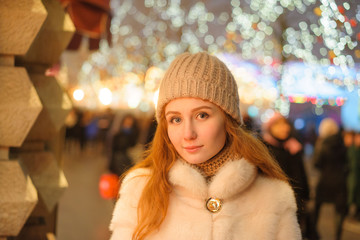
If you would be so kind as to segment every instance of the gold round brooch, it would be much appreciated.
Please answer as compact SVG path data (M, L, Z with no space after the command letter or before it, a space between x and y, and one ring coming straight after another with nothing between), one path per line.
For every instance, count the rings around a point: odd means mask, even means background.
M213 213L215 213L219 211L222 207L222 201L219 199L211 197L212 198L209 198L206 202L206 206L207 210L208 210Z

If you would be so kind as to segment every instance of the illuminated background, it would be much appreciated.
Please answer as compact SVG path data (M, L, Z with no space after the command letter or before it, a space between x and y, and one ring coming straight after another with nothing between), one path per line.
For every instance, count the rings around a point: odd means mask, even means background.
M214 1L148 0L142 1L114 0L109 2L112 16L110 27L111 39L101 39L98 51L88 51L81 47L76 53L68 51L63 54L61 68L57 77L73 98L75 106L86 109L101 109L105 107L116 109L138 109L139 111L152 113L160 80L164 72L176 55L186 51L192 52L207 51L217 56L227 64L234 75L239 87L240 102L243 113L264 122L277 110L297 120L299 129L304 126L306 119L290 114L299 108L315 117L322 118L328 114L327 109L336 109L338 120L348 128L360 130L359 90L360 76L360 30L360 4L355 0L349 1L321 0L250 0ZM80 66L74 66L74 59L79 59L79 55L83 59Z

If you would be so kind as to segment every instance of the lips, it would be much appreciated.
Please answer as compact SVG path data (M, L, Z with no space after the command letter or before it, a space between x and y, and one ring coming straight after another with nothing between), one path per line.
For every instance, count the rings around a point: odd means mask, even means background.
M197 151L201 149L203 146L202 145L200 146L187 146L183 148L188 152L192 153Z

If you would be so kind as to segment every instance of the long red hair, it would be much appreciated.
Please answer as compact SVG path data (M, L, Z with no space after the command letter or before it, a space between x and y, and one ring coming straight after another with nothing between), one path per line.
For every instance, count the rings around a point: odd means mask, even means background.
M139 168L148 168L152 171L149 179L142 193L138 206L138 223L133 234L132 240L142 240L151 233L158 229L166 216L169 200L169 195L172 189L168 176L169 171L178 157L175 149L171 143L167 133L167 125L163 112L153 139L153 140L145 154L144 160L135 165L130 171ZM273 158L264 144L250 133L245 130L231 117L224 113L225 117L225 129L227 133L227 144L229 144L231 150L239 156L244 158L258 167L260 173L272 178L278 179L289 182L286 176Z

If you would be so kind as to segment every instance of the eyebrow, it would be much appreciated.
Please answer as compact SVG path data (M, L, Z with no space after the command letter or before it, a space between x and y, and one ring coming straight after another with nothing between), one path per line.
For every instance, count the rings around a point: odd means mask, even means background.
M206 109L213 110L213 108L209 106L202 106L195 108L190 111L193 112L203 109ZM177 111L170 111L166 113L165 116L169 115L170 114L179 114L179 112Z

